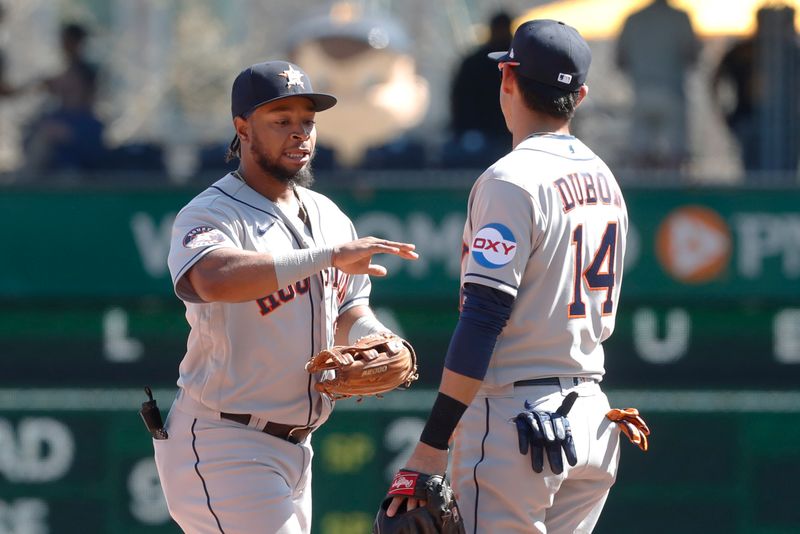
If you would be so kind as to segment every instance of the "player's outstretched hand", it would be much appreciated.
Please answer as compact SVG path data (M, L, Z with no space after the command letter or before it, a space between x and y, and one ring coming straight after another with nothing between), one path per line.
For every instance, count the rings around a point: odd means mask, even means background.
M333 266L348 274L368 274L372 276L385 276L387 272L386 268L381 265L372 263L372 256L380 253L396 255L408 260L416 260L418 255L414 250L415 244L395 242L370 236L336 246L333 251Z

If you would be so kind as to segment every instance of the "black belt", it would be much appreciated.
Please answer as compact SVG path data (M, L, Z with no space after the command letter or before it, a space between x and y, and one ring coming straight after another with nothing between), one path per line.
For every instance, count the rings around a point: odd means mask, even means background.
M514 382L515 387L523 386L544 385L560 385L560 381L559 378L553 377L545 378L523 380Z
M561 385L561 379L557 377L546 377L548 378L543 378L523 380L514 382L515 387L540 385L553 385L557 386ZM582 377L564 377L568 380L571 380L575 386L585 382L598 382L594 379Z
M272 422L268 422L262 430L263 432L295 444L301 443L315 428L313 427L297 426ZM248 414L235 414L223 412L219 414L221 418L229 420L245 425L249 425L252 416Z

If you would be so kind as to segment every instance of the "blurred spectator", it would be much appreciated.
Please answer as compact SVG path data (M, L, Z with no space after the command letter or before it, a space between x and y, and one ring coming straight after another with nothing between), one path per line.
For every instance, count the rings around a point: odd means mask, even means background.
M328 14L309 18L292 29L292 38L287 47L291 60L302 67L314 81L316 90L337 95L338 104L317 117L319 129L318 154L314 165L320 170L326 164L338 167L395 168L418 168L427 164L423 142L417 139L413 129L421 123L428 107L429 93L427 81L416 73L416 62L409 49L410 41L404 29L386 15L376 11L364 12L361 6L347 2L333 4Z
M0 97L12 95L14 92L13 88L10 86L6 79L5 68L5 58L4 51L0 48ZM4 19L5 11L3 4L0 4L0 25L2 25Z
M0 49L0 97L13 96L17 92L15 88L7 81L5 71L5 57L4 52Z
M45 109L30 126L25 145L29 169L37 171L79 171L97 168L102 164L105 152L102 139L103 125L94 112L97 75L96 68L83 57L87 31L80 24L65 24L61 31L61 45L66 67L57 75L42 81L41 86L50 94L51 100L45 104Z
M712 93L739 145L743 167L748 171L770 170L796 172L798 164L800 106L798 106L798 92L800 88L800 50L794 22L795 9L785 6L759 8L756 17L756 34L734 44L723 56L712 78ZM732 87L733 101L726 104L722 87L726 83Z
M4 50L0 49L0 97L7 97L16 95L24 89L21 87L15 87L8 82L6 75L5 52ZM0 2L0 25L3 24L5 16L5 6Z
M667 0L653 0L649 5L629 16L625 22L617 44L617 65L630 79L634 95L628 159L637 168L668 170L680 170L688 160L687 102L684 85L687 71L694 65L698 57L700 46L687 13L671 6Z
M473 166L480 169L487 166L509 151L511 144L511 135L506 126L499 102L499 78L496 64L486 56L489 52L508 50L511 43L511 15L502 11L493 15L489 22L489 35L487 41L470 52L461 61L452 82L450 93L452 138L445 148L444 166Z

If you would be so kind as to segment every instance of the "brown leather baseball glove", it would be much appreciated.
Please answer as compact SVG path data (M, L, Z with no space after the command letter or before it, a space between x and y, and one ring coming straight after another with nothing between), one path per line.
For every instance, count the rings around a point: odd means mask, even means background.
M336 346L321 351L310 359L304 367L310 373L333 370L333 377L325 376L315 384L315 389L335 400L355 396L364 396L379 395L400 387L409 387L418 377L415 351L409 343L393 333L384 332L363 337L352 346Z

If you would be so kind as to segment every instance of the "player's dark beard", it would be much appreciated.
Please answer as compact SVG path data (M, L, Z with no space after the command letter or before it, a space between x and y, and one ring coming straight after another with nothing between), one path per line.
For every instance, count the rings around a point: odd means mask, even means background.
M262 171L272 176L282 182L291 185L297 185L308 188L313 184L314 178L311 165L311 161L300 169L299 171L295 172L279 164L274 160L263 154L259 149L258 143L254 143L249 147L255 161ZM313 160L313 152L310 159Z

